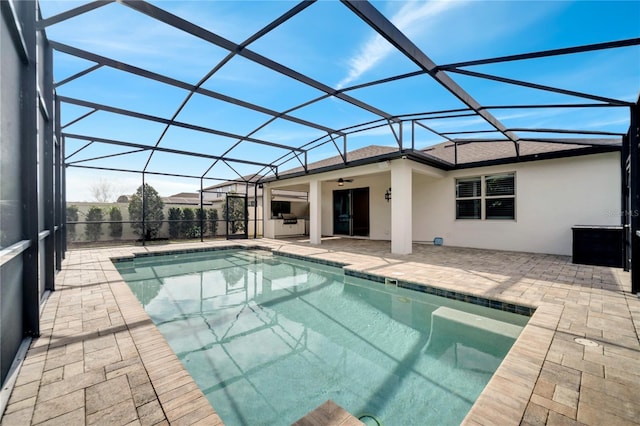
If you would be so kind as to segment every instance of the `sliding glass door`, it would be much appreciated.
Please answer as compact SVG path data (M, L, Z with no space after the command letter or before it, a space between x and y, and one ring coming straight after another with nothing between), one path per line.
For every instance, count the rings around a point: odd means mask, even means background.
M370 229L369 222L369 188L358 188L352 189L337 190L333 192L333 217L334 227L333 231L334 235L363 236L369 236Z

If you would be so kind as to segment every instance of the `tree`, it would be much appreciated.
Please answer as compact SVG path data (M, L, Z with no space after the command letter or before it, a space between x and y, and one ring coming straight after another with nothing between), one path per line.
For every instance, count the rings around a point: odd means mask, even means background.
M110 221L109 225L110 231L110 236L113 238L118 239L122 237L123 229L122 218L122 214L118 206L113 206L109 211L109 219Z
M130 198L128 209L133 231L138 235L143 236L145 240L155 239L158 235L164 219L164 211L163 213L164 204L157 191L150 184L144 184L144 188L142 184ZM143 218L144 220L144 236L143 233ZM144 219L143 216L143 203L144 205Z
M181 224L182 217L182 213L181 209L176 207L171 207L168 212L169 228L169 237L172 239L176 239L180 237L181 233L181 229L182 223Z
M74 241L76 236L76 226L75 222L77 222L79 218L78 213L78 207L74 205L66 206L66 217L67 237L69 241Z
M117 199L116 203L127 203L129 202L129 198L125 195L120 195Z
M93 206L89 210L86 216L85 221L87 222L85 226L85 235L89 241L98 241L102 233L102 229L103 213L101 208Z
M210 223L211 234L215 237L217 233L218 223L218 210L216 209L209 209L211 210L207 210L207 216Z
M115 191L111 182L101 177L99 180L95 182L90 186L90 190L92 195L97 202L104 203L110 202L114 197Z
M229 231L233 234L240 233L245 231L245 216L246 206L244 198L232 197L226 199L226 203L223 207L223 216L227 222L227 226L230 226ZM226 210L228 205L228 211Z

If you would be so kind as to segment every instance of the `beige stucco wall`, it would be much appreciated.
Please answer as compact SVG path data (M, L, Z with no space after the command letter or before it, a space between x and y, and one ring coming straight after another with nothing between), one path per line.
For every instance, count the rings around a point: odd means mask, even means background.
M78 222L76 226L75 238L71 242L84 242L88 241L85 234L85 226L83 222L86 220L86 215L92 206L98 207L102 209L104 221L109 221L109 210L114 206L118 207L122 215L123 222L129 221L128 203L109 203L87 202L68 202L66 206L74 206L78 207ZM195 209L196 206L165 204L163 211L165 219L158 236L166 239L169 235L169 229L168 225L169 209L174 207L181 208L187 207ZM225 236L225 224L223 221L223 214L222 205L215 205L211 207L205 207L205 210L213 209L217 209L220 220L216 234L218 236ZM123 232L120 240L135 240L141 237L133 233L133 230L130 223L123 223ZM104 223L101 228L102 234L99 241L111 241L115 239L110 236L110 229L108 223ZM254 226L252 220L254 216L254 210L251 206L249 209L249 234L253 236ZM258 235L262 234L262 222L258 220ZM261 218L261 205L258 208L258 217ZM210 230L208 230L206 236L211 236Z
M413 172L412 196L413 206L412 214L413 242L432 241L436 237L442 237L446 245L468 247L572 255L572 225L620 225L620 217L616 214L620 209L620 153L606 153L601 154L452 171L439 177L419 172ZM478 176L503 172L516 172L516 220L455 220L455 178ZM370 187L370 238L376 240L391 240L391 204L384 199L384 193L392 185L389 171L381 172L374 169L375 174L356 176L352 182L340 187L333 181L324 181L322 187L322 235L333 235L333 218L332 199L334 189Z
M412 162L412 238L414 242L430 242L436 237L443 237L445 245L454 246L571 255L572 249L572 225L621 225L619 216L621 192L620 169L620 154L615 152L558 159L518 163L445 172ZM270 187L305 189L313 178L321 181L321 235L327 236L333 235L333 190L368 187L370 192L370 240L391 240L391 204L384 199L384 193L391 185L391 171L397 161L409 161L398 159L388 162L356 167L270 183ZM504 172L516 172L516 220L455 220L455 178L479 176ZM340 187L336 181L340 177L354 179Z
M429 241L436 237L443 237L445 245L570 255L572 250L572 225L620 225L620 217L615 213L620 210L621 185L620 178L620 153L606 153L595 155L523 163L448 172L445 179L435 179L420 175L414 175L413 190L413 241ZM516 220L455 220L455 178L492 174L502 172L516 172Z

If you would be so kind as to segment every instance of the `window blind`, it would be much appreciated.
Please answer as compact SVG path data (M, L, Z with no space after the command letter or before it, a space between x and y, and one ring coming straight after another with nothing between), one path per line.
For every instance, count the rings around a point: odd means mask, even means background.
M456 197L458 198L481 197L481 177L475 178L460 179L456 180Z
M486 192L486 196L494 196L515 195L515 183L514 174L502 174L498 175L494 175L486 176L485 180Z

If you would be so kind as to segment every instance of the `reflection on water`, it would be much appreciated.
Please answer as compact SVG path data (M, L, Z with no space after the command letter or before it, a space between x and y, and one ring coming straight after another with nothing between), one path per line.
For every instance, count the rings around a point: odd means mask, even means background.
M227 425L289 425L330 398L354 414L372 413L387 425L432 424L459 424L513 343L527 318L508 313L344 276L340 269L284 258L260 251L219 251L143 258L116 264L121 273L181 360Z

